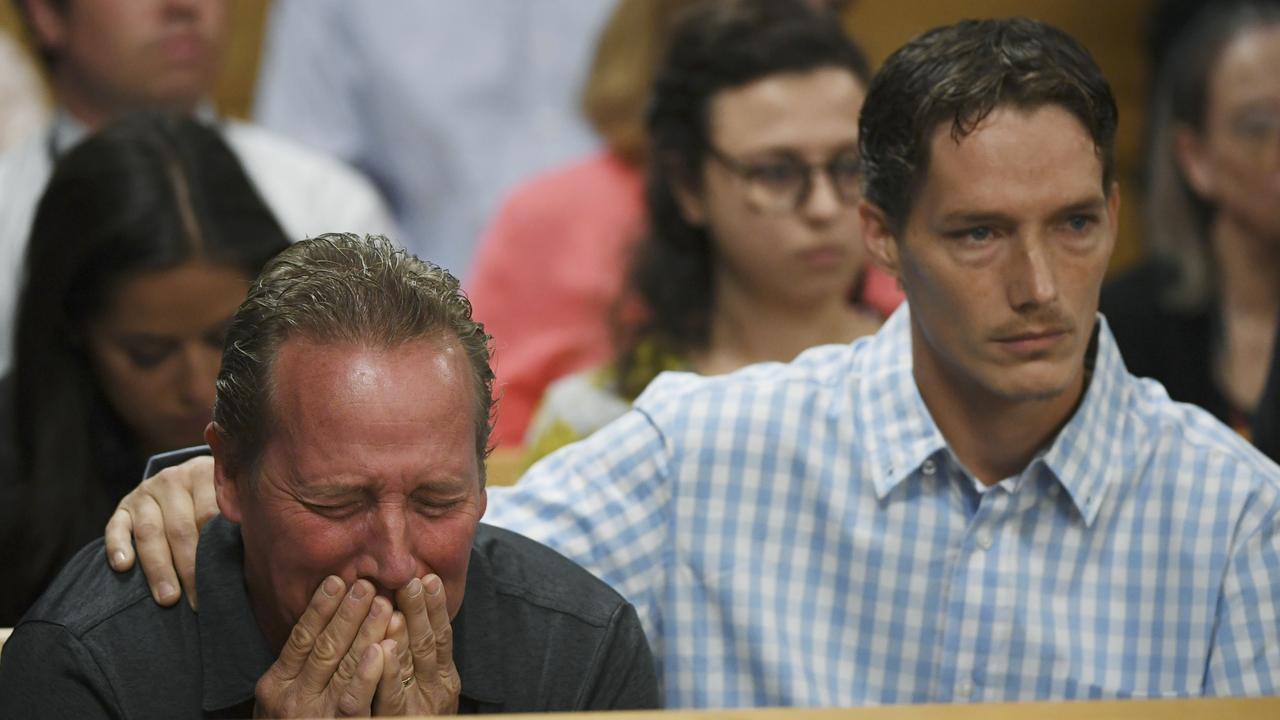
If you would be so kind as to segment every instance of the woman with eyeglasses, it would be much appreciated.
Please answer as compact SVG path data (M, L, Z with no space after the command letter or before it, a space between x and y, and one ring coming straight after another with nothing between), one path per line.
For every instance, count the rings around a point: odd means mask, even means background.
M1159 380L1174 399L1199 405L1248 437L1255 421L1277 410L1259 406L1276 349L1277 325L1280 321L1280 72L1280 3L1275 0L1237 0L1208 3L1173 43L1158 79L1147 193L1147 230L1153 259L1103 290L1102 307L1131 372Z
M875 310L855 303L865 264L856 206L860 196L858 117L870 72L864 56L833 20L796 1L740 0L697 4L682 15L669 40L668 51L657 72L647 122L650 159L646 183L647 231L632 261L627 294L614 313L619 352L608 364L556 381L547 392L526 436L529 462L586 435L625 412L648 383L664 369L720 374L763 361L788 361L810 346L848 342L875 331L883 319Z

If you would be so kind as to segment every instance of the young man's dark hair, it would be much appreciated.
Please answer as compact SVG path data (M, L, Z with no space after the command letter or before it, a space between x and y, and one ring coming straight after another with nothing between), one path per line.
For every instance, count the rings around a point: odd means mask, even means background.
M934 129L941 123L950 123L952 137L958 140L973 131L994 109L1005 104L1027 109L1058 104L1077 118L1092 138L1103 165L1103 186L1109 188L1114 172L1114 140L1119 114L1109 85L1085 48L1063 31L1037 21L1021 18L1002 20L971 20L931 30L892 54L871 83L859 126L866 198L884 211L890 221L900 228L904 224L929 165L929 148Z

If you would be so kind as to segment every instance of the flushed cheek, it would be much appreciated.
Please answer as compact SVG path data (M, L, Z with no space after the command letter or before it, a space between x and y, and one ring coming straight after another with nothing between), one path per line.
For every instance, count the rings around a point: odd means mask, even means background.
M439 523L424 522L415 529L417 555L424 560L430 571L442 578L445 588L450 616L455 616L462 602L475 528L474 519L461 519L455 522Z
M338 575L349 588L358 578L355 565L359 550L359 534L341 531L318 523L304 523L277 555L274 573L285 584L280 595L288 605L295 621L305 609L317 587L328 575Z

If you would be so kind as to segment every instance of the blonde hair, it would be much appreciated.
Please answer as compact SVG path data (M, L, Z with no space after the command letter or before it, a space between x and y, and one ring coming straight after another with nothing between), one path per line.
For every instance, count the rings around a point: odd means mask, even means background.
M645 114L656 68L662 58L673 19L691 0L620 0L598 39L589 74L581 98L581 109L595 130L613 152L632 164L642 164L647 154L648 143L645 125Z

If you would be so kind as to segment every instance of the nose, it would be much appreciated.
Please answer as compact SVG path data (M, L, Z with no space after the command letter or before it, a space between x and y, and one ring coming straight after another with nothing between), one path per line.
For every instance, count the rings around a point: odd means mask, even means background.
M368 550L366 567L361 573L381 589L394 590L404 586L413 578L420 574L404 506L400 503L385 503L379 507L370 539L366 546Z
M1007 282L1010 305L1016 310L1023 311L1043 306L1051 303L1057 299L1058 292L1055 263L1051 250L1042 237L1029 237L1020 242L1011 244L1011 252L1008 265Z
M813 222L821 223L830 221L836 217L842 209L843 205L833 180L824 168L816 167L810 169L808 192L804 198L800 210L804 217Z

